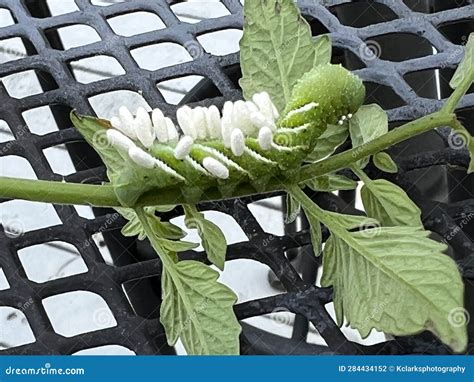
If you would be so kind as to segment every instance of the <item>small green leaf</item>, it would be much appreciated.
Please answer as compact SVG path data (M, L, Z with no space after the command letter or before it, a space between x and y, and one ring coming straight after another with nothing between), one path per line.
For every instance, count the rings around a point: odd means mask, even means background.
M176 205L162 205L158 206L153 206L153 209L157 212L169 212L175 209L176 207Z
M338 213L330 211L325 211L325 215L329 216L333 221L344 228L348 230L359 229L370 229L375 228L380 226L378 220L365 216L351 215Z
M224 269L227 246L226 240L224 235L218 226L206 219L205 220L204 214L200 213L195 207L196 206L186 205L184 207L186 216L185 221L186 226L191 229L197 229L198 233L201 238L203 247L210 262L217 266L220 270Z
M186 234L181 228L169 222L164 222L158 217L154 213L154 206L152 211L150 211L150 223L155 232L157 236L168 239L177 240L182 239Z
M180 252L190 250L196 248L198 244L179 240L183 238L186 234L180 227L168 222L162 222L160 218L154 214L158 207L146 207L145 209L148 222L152 229L156 237L167 250L171 252ZM123 217L130 221L122 228L121 232L124 236L131 237L138 236L138 240L144 240L147 236L144 228L139 218L133 209L125 208L115 208Z
M380 221L383 226L400 226L423 227L421 219L421 212L417 205L410 199L403 189L392 183L383 179L366 181L361 190L361 196L364 207L368 215Z
M244 5L244 32L240 44L240 59L242 71L242 78L239 82L246 99L250 99L254 93L265 91L269 93L278 110L282 111L290 98L292 88L298 79L316 65L329 63L331 46L328 35L313 41L310 27L300 14L298 9L292 1L282 0L267 0L265 1L246 1Z
M387 133L388 131L388 118L386 112L377 104L363 105L353 117L350 122L349 127L352 142L355 147L359 146Z
M106 166L108 176L111 181L115 178L116 174L120 172L123 166L126 161L114 147L109 144L106 135L106 131L111 127L108 121L89 116L80 116L74 110L70 114L70 118L75 127L85 139L95 150L99 155Z
M133 209L129 208L119 207L115 207L117 208L114 208L118 213L126 219L130 221L135 219L135 220L139 221L138 217L136 213Z
M350 121L349 126L349 130L353 147L356 148L365 144L387 133L388 131L388 118L386 112L379 106L375 104L365 105L360 108ZM370 158L366 158L357 162L359 167L364 168L367 164Z
M303 208L304 212L309 224L310 228L310 233L311 241L313 249L315 256L320 256L322 249L322 238L321 225L315 214L310 210Z
M237 299L234 293L227 287L217 281L219 274L204 264L194 261L182 261L169 268L165 268L162 277L163 301L161 305L160 319L166 331L168 342L172 347L179 337L189 355L239 355L239 336L241 329L233 310L233 306Z
M306 185L315 191L326 192L330 192L340 190L354 190L357 186L357 182L344 176L336 174L328 174L313 178L305 183Z
M137 215L133 209L128 208L117 207L114 209L128 221L124 226L121 231L122 235L129 237L133 237L138 236L138 240L143 240L147 237L144 229Z
M299 202L295 199L294 199L290 193L287 193L286 198L286 211L285 224L289 224L295 221L299 214L301 209L301 206Z
M347 125L328 125L327 128L317 140L315 147L312 153L305 159L309 162L315 162L325 158L330 155L334 153L336 149L346 141L349 135L349 130Z
M133 219L129 221L122 227L121 232L122 235L128 237L133 237L138 236L138 240L143 240L147 237L144 231L140 222L136 219Z
M463 294L464 286L455 262L441 252L447 247L428 238L430 232L410 227L376 227L376 234L366 231L354 232L343 234L333 232L324 249L322 286L333 286L337 322L342 325L345 319L348 325L358 330L363 338L367 337L373 328L391 334L399 336L415 334L429 329L456 352L461 352L467 347L467 333L465 324L460 324L452 317L458 312L463 311Z
M171 240L163 238L159 238L157 239L163 247L165 249L170 252L183 252L195 249L199 246L199 244L181 240Z
M373 159L374 165L382 171L389 173L396 173L398 172L398 168L396 164L388 153L384 152L379 152L373 156Z
M314 50L315 50L313 67L326 64L331 61L332 51L332 45L331 40L329 35L322 35L317 37L314 41Z
M456 70L449 84L451 88L456 89L459 85L465 81L474 81L474 32L469 35L468 41L465 47L465 51L464 56Z

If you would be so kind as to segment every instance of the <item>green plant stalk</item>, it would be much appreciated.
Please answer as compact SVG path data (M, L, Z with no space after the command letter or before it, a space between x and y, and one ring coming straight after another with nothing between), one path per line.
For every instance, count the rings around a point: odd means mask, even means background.
M362 181L367 185L371 182L371 180L363 170L359 167L355 165L354 165L350 167L354 174Z
M403 125L390 131L382 136L355 148L332 156L322 161L304 166L300 173L300 181L302 181L339 170L343 168L350 167L353 163L370 155L375 154L403 141L426 132L434 128L447 125L452 126L456 120L456 116L451 113L447 113L439 111Z
M101 185L94 185L53 181L23 179L8 177L0 177L0 198L11 199L18 199L59 204L80 205L90 205L99 207L120 207L112 186L107 184Z
M25 200L58 204L89 205L100 207L119 207L120 205L112 186L108 184L100 185L92 185L51 181L20 179L8 177L0 177L0 198ZM303 182L312 178L336 171L343 168L349 167L353 162L386 149L393 145L437 127L447 125L454 128L457 124L455 114L439 111L403 125L378 138L363 145L333 156L316 163L303 166L295 183ZM187 202L177 187L162 189L159 194L155 191L143 194L139 200L136 206L180 204ZM271 192L283 190L285 184L292 180L286 179L272 179L269 184L266 191ZM235 190L234 197L239 197L254 194L256 190L249 184L242 184ZM215 200L223 198L217 189L206 190L205 196L202 200Z

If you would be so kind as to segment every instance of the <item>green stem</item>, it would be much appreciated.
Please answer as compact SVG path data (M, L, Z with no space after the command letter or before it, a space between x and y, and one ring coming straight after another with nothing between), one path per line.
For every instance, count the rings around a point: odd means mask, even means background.
M440 112L448 114L454 112L457 106L461 99L467 92L472 84L472 80L466 80L461 83L453 92L444 105L440 111ZM465 75L471 75L471 78L474 77L474 69L471 69L471 72Z
M359 166L355 165L351 166L351 169L357 177L367 185L370 184L371 180L367 175Z
M20 199L41 202L61 204L71 204L88 205L104 207L115 206L119 206L113 187L109 185L95 185L38 180L23 179L7 177L0 177L0 197L8 199Z
M348 167L356 161L377 153L405 140L428 131L436 127L447 125L451 125L456 118L454 114L441 112L436 112L401 126L392 130L386 134L367 143L331 157L316 163L303 166L300 175L300 181L307 180L313 177L333 172Z

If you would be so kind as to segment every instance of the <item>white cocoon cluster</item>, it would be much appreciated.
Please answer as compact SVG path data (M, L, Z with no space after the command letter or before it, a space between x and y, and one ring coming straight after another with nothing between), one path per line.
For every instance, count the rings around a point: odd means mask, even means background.
M234 103L233 113L232 118L233 125L235 129L239 129L247 135L250 136L255 134L258 130L252 122L250 109L247 105L252 103L239 100Z
M124 106L120 107L118 117L113 117L110 122L113 128L107 131L107 139L114 146L121 150L126 151L133 162L146 168L158 167L181 178L181 176L163 162L155 158L142 148L148 149L152 147L156 140L161 143L176 142L173 154L176 159L181 160L194 161L189 155L196 140L214 139L220 139L226 147L231 149L233 155L240 156L249 151L246 145L246 137L257 138L261 148L267 150L271 148L273 143L273 132L276 128L276 121L278 117L278 112L267 92L255 93L251 101L225 102L221 115L218 108L214 105L207 108L201 107L191 108L187 106L180 107L176 113L178 123L183 133L181 139L172 120L164 115L160 109L154 109L150 116L142 106L138 108L135 116ZM192 163L213 176L222 179L227 179L229 175L229 165L244 171L222 153L218 152L212 157L206 157L202 162L202 166L197 162ZM219 155L219 160L215 159L215 155ZM250 150L254 154L260 156L259 154Z
M138 107L135 118L130 111L124 106L119 108L119 116L111 118L110 122L113 127L134 141L138 140L144 147L148 148L152 146L156 138L160 142L164 143L178 139L178 133L175 126L171 120L163 115L160 109L154 109L150 120L150 114L142 107Z
M128 136L133 139L137 139L136 132L135 134L134 127L134 118L133 116L127 107L123 106L122 105L119 109L119 119L120 121L118 129Z
M231 144L231 137L234 130L240 130L240 132L235 133L234 138L240 141L241 133L246 137L257 137L260 129L264 127L268 127L272 130L276 129L275 122L279 115L267 92L262 92L254 95L252 101L247 101L239 100L234 102L228 101L224 104L221 117L218 109L214 105L208 108L198 107L192 109L188 106L183 106L177 110L177 119L183 133L195 140L216 139L222 139L225 146L230 149L233 145L237 152L243 151L235 143Z
M262 114L269 120L276 120L279 116L278 112L276 108L272 102L268 93L266 92L260 92L262 93L257 93L253 95L252 100L257 106Z

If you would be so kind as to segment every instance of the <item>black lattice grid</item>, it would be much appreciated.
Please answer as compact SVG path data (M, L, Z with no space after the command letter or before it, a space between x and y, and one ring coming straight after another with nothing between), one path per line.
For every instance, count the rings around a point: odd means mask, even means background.
M218 57L206 53L196 37L205 33L242 26L242 6L237 0L222 0L230 15L193 24L180 22L169 6L175 2L134 0L103 7L94 5L89 0L74 0L80 11L46 18L43 1L0 0L0 6L9 10L16 23L0 29L0 40L17 36L24 39L29 56L0 65L0 77L32 69L38 71L44 92L19 99L10 96L2 84L0 88L0 114L12 130L15 140L0 144L1 156L14 155L27 159L39 179L62 180L61 176L54 174L43 152L45 148L80 141L78 133L70 126L66 112L73 107L83 114L94 114L88 98L116 90L129 90L140 93L151 107L159 107L169 114L174 114L176 106L167 103L156 86L160 82L188 75L205 76L222 95L202 103L219 103L240 97L240 91L225 69L238 64L238 53ZM114 256L119 265L126 256L125 265L114 267L106 264L90 235L99 232L111 232L120 228L124 221L115 215L104 215L91 220L80 217L72 206L53 206L63 224L25 233L17 238L0 232L0 264L10 285L9 289L0 291L1 305L19 308L32 301L23 311L36 338L36 342L4 351L9 354L70 354L79 350L107 344L123 345L139 354L169 353L159 321L156 316L159 305L157 283L151 283L149 288L155 296L149 319L135 315L122 289L122 284L136 280L159 276L161 267L159 260L139 255L132 240L117 243L116 235L109 238L115 246L128 246ZM413 12L404 2L397 0L357 2L334 1L300 1L299 5L317 32L330 31L339 60L342 51L349 63L360 62L357 74L370 84L369 98L388 103L390 120L394 123L413 119L439 108L442 101L420 97L407 80L406 74L440 68L448 76L462 57L460 48L439 32L445 25L474 18L474 7L471 2L453 3L450 9L432 13ZM248 209L248 204L255 198L203 204L204 209L217 210L232 215L248 236L250 241L231 245L228 251L228 260L247 258L264 263L271 268L286 290L284 294L243 303L236 306L236 314L242 319L285 309L298 314L292 340L282 339L244 325L242 353L267 352L351 353L362 354L385 353L444 353L450 351L428 334L402 338L371 346L363 346L347 340L323 307L331 301L331 291L314 286L314 272L303 272L303 279L284 255L284 251L299 247L307 268L315 269L315 262L308 249L309 240L307 231L276 237L265 233ZM462 197L450 204L432 201L418 190L411 175L414 170L445 164L467 166L468 152L447 148L414 154L399 159L400 173L390 179L405 187L423 209L426 227L445 237L462 224L462 220L474 213L472 179L447 174L466 189ZM116 327L66 338L55 333L41 302L47 297L77 290L91 291L104 297L117 322ZM54 240L70 243L78 249L89 272L38 284L28 279L18 258L18 249ZM162 42L174 42L186 48L192 57L192 61L153 71L141 69L131 56L130 49ZM392 33L397 36L404 33L425 38L436 50L437 54L393 62L382 59L386 45L377 42L377 38ZM75 81L68 63L96 55L108 55L115 58L125 71L124 75L88 84ZM128 37L117 36L105 19L134 11L148 11L161 17L167 28ZM104 177L104 170L87 145L68 145L78 171L65 179L71 182L96 182ZM469 239L467 225L449 241L464 274L468 296L472 297L472 280L474 276L474 243ZM74 24L85 24L95 29L102 41L61 51L54 29ZM29 132L21 112L45 105L52 106L60 131L40 136ZM341 197L320 194L314 196L324 207L357 213ZM328 347L306 344L304 340L308 319L327 342ZM357 28L343 25L340 21L350 19L355 26L366 12L380 14L381 22ZM469 94L462 100L463 117L472 116L474 94ZM380 90L392 89L398 101L391 103L380 97ZM368 53L364 41L382 49L381 58ZM411 8L422 9L430 2L412 1ZM380 6L384 6L395 16L387 22ZM186 253L183 258L203 259L202 254ZM344 9L349 3L353 7L348 16ZM360 7L358 15L352 16L354 6ZM447 140L449 133L441 129L440 134ZM175 211L167 216L176 216L181 211ZM383 176L372 169L372 175Z

